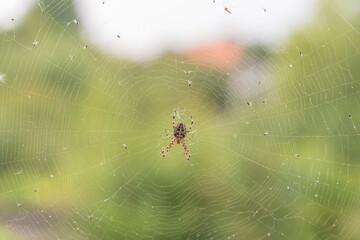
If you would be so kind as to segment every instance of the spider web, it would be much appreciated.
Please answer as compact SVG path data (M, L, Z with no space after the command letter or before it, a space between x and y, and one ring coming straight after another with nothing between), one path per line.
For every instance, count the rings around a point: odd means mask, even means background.
M4 74L0 86L0 130L0 236L5 239L262 239L356 239L360 238L359 219L359 112L359 16L348 14L347 10L333 1L322 1L316 21L285 42L282 46L271 46L267 49L250 48L234 71L225 72L226 62L216 68L209 68L197 61L169 54L154 61L131 63L113 58L87 43L75 23L68 24L74 17L72 1L40 1L26 21L16 30L0 34L0 73ZM164 128L172 133L172 112L178 108L176 121L190 125L190 116L194 117L194 127L187 137L194 137L188 143L191 155L190 163L186 162L183 147L175 144L163 161L160 154L170 141L165 135Z

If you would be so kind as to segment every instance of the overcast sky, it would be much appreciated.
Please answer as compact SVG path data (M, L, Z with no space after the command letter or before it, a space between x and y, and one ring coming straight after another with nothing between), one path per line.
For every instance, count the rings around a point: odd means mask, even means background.
M316 13L317 0L238 0L234 1L204 0L183 0L179 1L159 0L104 0L76 0L74 4L80 24L81 31L88 42L94 44L108 52L115 55L135 60L156 58L165 52L171 52L180 53L194 49L205 44L226 40L234 40L245 46L254 45L269 45L280 44L301 27L309 23ZM37 7L37 0L0 0L0 28L7 31L12 30L16 24L21 24L22 20L31 7ZM16 22L9 20L16 17ZM224 9L230 10L231 14Z

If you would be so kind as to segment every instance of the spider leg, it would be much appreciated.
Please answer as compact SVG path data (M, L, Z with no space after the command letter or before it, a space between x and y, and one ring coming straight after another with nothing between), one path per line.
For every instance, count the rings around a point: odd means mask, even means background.
M168 145L168 146L160 153L164 155L162 157L164 160L164 158L167 154L170 149L174 144L175 140L172 140Z
M166 129L165 128L165 132L166 136L170 138L171 139L173 139L173 137L168 135L168 133Z
M191 137L187 138L189 139L184 139L184 142L189 141L193 138Z
M187 159L188 162L190 159L190 153L188 148L184 140L183 144L183 148L184 148Z
M175 108L173 115L173 121L172 124L174 130L175 127L175 118L176 110Z
M189 129L188 128L187 132L190 132L192 128L194 121L191 115L191 123Z

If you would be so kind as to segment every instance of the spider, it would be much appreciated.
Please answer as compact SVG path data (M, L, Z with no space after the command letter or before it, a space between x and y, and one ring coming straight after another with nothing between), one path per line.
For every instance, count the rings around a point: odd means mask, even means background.
M160 153L163 154L162 158L164 159L170 149L175 143L180 144L182 144L183 148L184 148L187 160L188 162L190 159L190 153L188 147L185 142L190 140L193 138L192 137L185 139L186 136L191 130L194 122L191 115L191 124L188 130L186 128L185 124L181 122L179 123L175 126L175 118L176 110L175 108L173 115L173 120L172 124L173 130L173 136L169 136L165 128L165 132L166 136L173 140L168 144L168 146Z

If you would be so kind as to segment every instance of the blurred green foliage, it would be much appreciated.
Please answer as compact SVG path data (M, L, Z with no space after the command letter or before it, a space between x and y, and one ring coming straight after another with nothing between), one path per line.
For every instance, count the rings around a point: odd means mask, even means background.
M79 26L65 24L75 16L68 0L55 6L53 1L47 1L45 13L36 8L17 30L0 34L0 71L7 73L7 82L0 86L0 124L1 128L0 149L0 239L28 239L32 236L55 239L258 239L269 237L276 239L359 239L359 207L359 134L355 126L359 125L359 33L331 6L322 6L317 23L301 31L277 52L258 48L248 49L247 56L253 56L255 60L265 60L266 78L272 82L251 99L252 107L230 87L227 73L190 63L181 57L169 54L153 62L131 63L110 57L91 45L86 49L82 48L87 44L79 33ZM179 108L181 120L188 124L192 114L195 121L193 139L190 148L193 159L186 165L182 147L175 146L163 162L159 153L169 142L164 133L164 128L171 132L171 116L174 108ZM184 76L183 69L194 71L190 76ZM190 88L186 82L190 79L194 82ZM35 39L40 43L36 46L31 45ZM359 16L350 21L359 23ZM268 98L265 105L262 97Z

